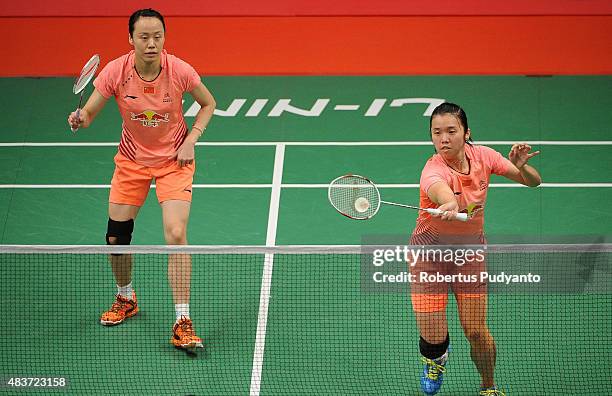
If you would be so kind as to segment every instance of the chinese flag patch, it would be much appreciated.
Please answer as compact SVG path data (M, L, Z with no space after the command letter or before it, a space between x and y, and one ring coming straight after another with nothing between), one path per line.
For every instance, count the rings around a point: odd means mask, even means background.
M144 94L155 94L155 87L151 86L145 86L144 89Z

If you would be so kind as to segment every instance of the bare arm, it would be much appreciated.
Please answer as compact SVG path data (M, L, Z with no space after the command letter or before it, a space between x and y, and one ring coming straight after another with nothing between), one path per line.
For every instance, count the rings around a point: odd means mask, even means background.
M210 92L202 82L200 85L190 92L190 93L195 100L201 107L201 108L196 115L191 131L187 138L195 144L206 128L213 114L216 104L215 100Z
M76 116L76 111L72 112L68 117L68 123L71 128L85 128L89 127L95 118L105 105L108 99L104 98L97 89L94 89L85 106L80 110L78 120Z
M195 100L201 107L196 116L190 132L183 143L179 148L176 155L179 166L184 166L193 162L195 155L194 148L197 141L203 134L213 114L216 104L216 103L212 95L206 87L201 82L197 87L190 92L190 93Z
M428 197L435 203L439 205L440 210L445 211L440 216L442 220L454 220L459 208L457 201L453 192L449 186L444 181L438 181L430 186L427 192Z

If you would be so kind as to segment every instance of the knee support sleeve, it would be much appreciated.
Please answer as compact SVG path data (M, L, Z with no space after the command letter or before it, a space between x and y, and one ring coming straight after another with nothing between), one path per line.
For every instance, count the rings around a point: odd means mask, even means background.
M106 238L107 245L129 245L131 242L132 235L134 227L134 220L132 219L125 221L116 221L109 218L108 223L107 229ZM111 237L115 239L112 244L110 239Z
M449 346L449 335L447 334L445 341L439 344L431 344L421 337L420 336L419 347L422 356L434 360L444 355L447 350Z

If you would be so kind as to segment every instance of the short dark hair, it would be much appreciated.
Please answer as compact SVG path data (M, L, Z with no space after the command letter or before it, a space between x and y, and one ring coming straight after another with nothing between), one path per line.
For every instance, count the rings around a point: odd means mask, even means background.
M141 9L136 11L130 16L129 21L129 31L130 37L133 37L134 26L137 20L142 17L153 17L159 19L161 22L165 33L166 29L164 19L162 15L157 11L150 8L145 9Z
M431 132L432 120L434 116L438 115L449 114L456 116L458 118L464 129L466 133L468 129L468 121L467 116L465 112L459 105L452 103L448 102L444 102L436 107L432 113L430 119L430 134ZM468 139L468 143L473 141L470 134L470 136Z

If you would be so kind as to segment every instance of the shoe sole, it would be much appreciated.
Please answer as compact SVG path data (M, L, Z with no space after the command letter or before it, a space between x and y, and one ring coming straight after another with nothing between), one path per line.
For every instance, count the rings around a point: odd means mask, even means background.
M135 316L138 312L139 310L137 306L134 310L129 313L122 319L118 321L106 321L102 319L100 319L100 323L105 326L112 326L120 324L126 319Z
M193 341L187 344L181 344L175 343L175 341L171 339L170 342L172 344L176 347L179 348L188 349L203 348L203 344L200 342Z

